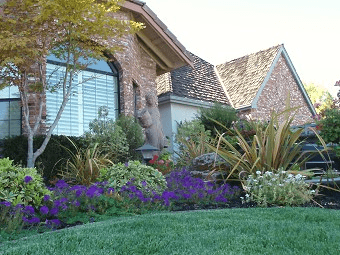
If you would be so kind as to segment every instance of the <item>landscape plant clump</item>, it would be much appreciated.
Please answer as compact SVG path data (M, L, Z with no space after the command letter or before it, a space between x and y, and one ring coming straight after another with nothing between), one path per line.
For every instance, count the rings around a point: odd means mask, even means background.
M295 130L290 129L295 116L289 116L289 114L297 108L290 108L278 114L273 112L268 125L264 125L261 123L254 123L255 134L252 140L250 141L243 136L237 128L233 128L238 142L238 146L237 148L226 139L223 135L220 135L218 146L211 144L208 146L212 149L230 164L231 170L228 174L227 179L232 176L239 178L242 173L248 175L253 174L257 171L276 171L279 169L286 171L291 170L304 164L308 157L305 157L301 150L302 147L299 138L304 129L300 128Z
M93 184L98 177L100 173L100 169L109 166L114 163L109 159L111 154L102 154L98 144L89 145L86 149L78 148L76 144L69 139L69 142L74 146L75 153L71 150L65 147L65 149L70 153L70 158L65 161L64 168L60 174L61 176L69 181L71 181L75 184L89 185Z
M149 166L150 165L159 171L164 175L165 175L173 171L174 167L174 163L171 159L170 154L166 153L159 155L154 155L153 159L148 162Z
M127 138L121 126L120 126L112 119L108 118L109 110L107 107L99 107L98 112L98 117L89 123L89 131L85 133L85 139L92 147L97 144L98 148L103 155L110 155L110 160L114 163L123 162L127 157L129 153L129 147L128 143Z
M225 130L225 127L230 128L232 127L232 123L238 120L237 112L235 109L228 105L223 105L219 103L214 103L214 105L210 108L200 108L199 112L196 116L196 117L203 125L205 129L210 131L213 137L214 137Z
M144 181L150 190L161 192L166 188L166 182L165 178L161 172L151 166L145 165L138 161L128 161L130 162L114 164L110 167L101 169L100 174L97 181L107 181L109 186L113 188L118 191L128 182L133 179L136 186L140 189L145 187Z
M50 191L46 188L41 175L37 171L35 168L24 168L17 166L13 166L13 161L7 158L2 158L4 159L0 159L0 201L5 201L10 202L14 205L18 204L39 206L44 196L45 195L50 194Z
M310 185L305 182L306 177L300 174L295 175L281 169L275 173L270 171L263 172L259 171L256 171L255 175L249 175L247 179L244 183L244 189L246 192L245 198L242 199L246 202L254 201L260 206L265 207L269 205L280 205L284 206L289 205L300 205L311 201L315 192L315 191L311 189Z

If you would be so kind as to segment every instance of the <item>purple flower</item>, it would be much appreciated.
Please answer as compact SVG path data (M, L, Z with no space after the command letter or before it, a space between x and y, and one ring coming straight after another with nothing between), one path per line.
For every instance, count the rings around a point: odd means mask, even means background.
M64 189L70 186L63 180L59 180L55 185L58 189Z
M77 207L81 206L80 205L80 202L77 200L76 200L72 202L73 205Z
M115 190L113 189L115 188L109 187L107 190L108 195L109 194L113 194Z
M99 197L102 193L103 195L104 190L102 188L98 188L98 187L94 185L90 187L89 188L86 193L86 196L90 198L94 197L95 196Z
M62 207L64 204L65 203L68 201L67 198L63 197L65 198L58 199L60 200L55 200L54 202L54 206L58 207Z
M33 180L31 176L25 176L24 179L24 181L26 184Z
M61 224L60 220L58 219L54 219L50 220L46 220L45 222L47 226L57 226Z
M40 219L38 217L34 217L28 221L28 223L35 224L36 223L40 223Z
M34 208L33 207L28 205L28 206L25 207L23 211L24 213L29 214L34 214Z
M147 182L145 181L143 181L141 182L142 186L146 187L147 186Z
M3 206L10 207L11 205L11 203L7 201L2 201L4 202L0 202L0 204L5 205Z
M50 200L50 196L48 195L44 195L43 200L46 201Z
M50 209L46 206L42 206L40 209L40 212L44 215L48 214L49 210Z
M50 210L50 214L55 216L56 215L60 212L59 211L57 207L55 207Z
M31 224L40 223L40 219L37 217L33 217L30 219L24 216L23 215L22 220L25 222Z
M129 165L129 163L127 162L125 162L125 166L128 167Z

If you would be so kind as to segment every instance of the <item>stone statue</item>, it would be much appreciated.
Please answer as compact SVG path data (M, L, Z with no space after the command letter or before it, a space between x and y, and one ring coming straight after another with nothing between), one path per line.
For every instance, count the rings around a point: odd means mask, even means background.
M167 140L164 135L162 127L160 120L160 114L157 105L157 97L154 93L150 92L145 96L146 102L146 107L140 112L139 116L139 120L142 126L145 130L146 139L146 143L151 145L157 148L161 151L163 148L167 147Z

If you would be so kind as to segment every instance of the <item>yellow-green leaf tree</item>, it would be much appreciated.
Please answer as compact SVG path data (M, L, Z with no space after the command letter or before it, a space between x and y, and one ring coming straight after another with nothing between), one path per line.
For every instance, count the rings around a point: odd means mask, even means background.
M120 49L116 46L109 43L110 39L118 39L127 34L132 34L143 28L143 24L129 20L120 20L113 14L119 11L123 0L2 0L0 8L0 70L1 88L11 85L18 86L23 110L23 120L28 141L27 167L33 167L38 156L42 154L48 143L52 133L59 120L68 101L73 87L78 84L73 84L72 78L80 71L87 68L95 60L107 60L107 56ZM44 121L42 117L44 104L43 95L49 88L45 78L46 58L49 54L53 54L65 63L65 73L60 86L63 92L63 99L56 117L47 131L44 142L38 150L33 151L33 138L38 132ZM34 115L29 110L29 97L33 94L37 95L36 99L37 109Z
M333 98L329 91L324 87L320 85L317 85L313 83L308 83L310 84L304 84L305 90L306 88L307 93L315 107L318 114L323 111L329 108L333 105Z

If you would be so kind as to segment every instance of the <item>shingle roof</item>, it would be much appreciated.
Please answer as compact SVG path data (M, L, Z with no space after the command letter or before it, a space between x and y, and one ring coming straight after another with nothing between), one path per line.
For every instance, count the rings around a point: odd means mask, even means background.
M274 60L278 52L282 45L278 45L265 50L261 51L216 66L217 71L225 90L226 90L234 108L239 108L251 106L253 100L267 75Z
M203 101L214 102L216 101L221 103L230 105L229 101L221 85L214 69L214 66L206 61L191 53L190 54L193 59L194 68L188 67L190 66L185 66L164 74L158 77L156 81L157 83L157 90L159 95L162 95L170 93L173 95L186 98L198 99Z

